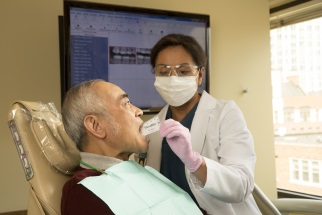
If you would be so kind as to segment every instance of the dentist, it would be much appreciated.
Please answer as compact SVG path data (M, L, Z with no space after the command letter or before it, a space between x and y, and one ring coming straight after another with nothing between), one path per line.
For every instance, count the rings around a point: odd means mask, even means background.
M254 184L254 170L256 159L252 135L248 129L242 113L235 102L215 99L206 92L198 92L198 88L201 84L204 76L207 59L205 53L195 39L189 36L178 34L171 34L164 37L152 48L150 57L156 80L154 84L156 89L167 104L157 115L161 121L160 131L149 135L150 140L147 161L147 165L152 166L173 182L186 191L199 206L209 214L242 215L250 215L261 214L252 195Z

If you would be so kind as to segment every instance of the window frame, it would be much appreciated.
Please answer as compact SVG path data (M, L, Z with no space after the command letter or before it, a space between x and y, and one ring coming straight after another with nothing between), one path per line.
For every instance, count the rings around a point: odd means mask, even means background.
M317 0L312 0L310 1L303 1L303 3L299 3L292 5L287 6L286 4L281 6L277 8L270 8L270 30L281 27L298 23L321 17L322 17L322 3ZM310 194L303 193L294 191L277 188L278 198L298 198L315 199L322 200L322 194L321 196ZM316 120L322 119L322 110L318 109L316 111ZM319 174L319 180L322 181L322 173ZM321 169L322 161L319 161L319 165ZM293 177L292 173L290 167L290 177ZM273 118L273 123L279 119ZM302 110L301 112L301 119L302 117ZM299 171L299 178L301 173ZM310 178L314 176L309 175ZM308 117L312 117L310 114Z

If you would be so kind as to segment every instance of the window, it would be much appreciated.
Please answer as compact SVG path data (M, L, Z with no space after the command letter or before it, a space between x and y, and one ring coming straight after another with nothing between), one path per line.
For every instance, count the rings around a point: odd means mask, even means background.
M300 180L299 171L299 164L298 160L294 160L296 159L292 160L292 165L293 163L292 168L293 166L292 175L293 177L291 178L295 181L296 181Z
M271 67L273 98L273 119L275 135L276 171L277 181L277 187L280 189L313 195L322 196L322 68L322 17L309 20L298 22L272 29L270 33L271 39Z
M290 166L291 174L291 180L290 178L291 183L295 184L299 184L308 187L321 187L322 185L320 178L320 174L322 177L322 161L312 160L308 160L300 159L292 158L294 159L290 159L291 168Z
M303 122L311 121L310 120L310 116L311 108L309 107L301 107L300 110L301 119L299 119ZM315 109L312 109L312 113L314 110Z
M319 162L313 161L312 164L312 182L315 183L319 184L320 180L320 166L322 165L319 165Z

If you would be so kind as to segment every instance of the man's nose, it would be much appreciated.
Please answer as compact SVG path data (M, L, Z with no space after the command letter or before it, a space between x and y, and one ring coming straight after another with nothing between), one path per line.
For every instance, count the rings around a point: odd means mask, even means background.
M135 106L133 106L135 110L135 116L138 117L143 115L143 111L139 108Z

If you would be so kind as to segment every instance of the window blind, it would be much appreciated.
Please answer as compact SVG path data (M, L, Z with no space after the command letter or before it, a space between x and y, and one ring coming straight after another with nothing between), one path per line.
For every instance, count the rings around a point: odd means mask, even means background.
M311 0L313 1L306 2L302 4L297 5L293 7L289 8L276 12L270 14L270 28L272 29L284 26L298 23L316 18L322 17L322 0Z

